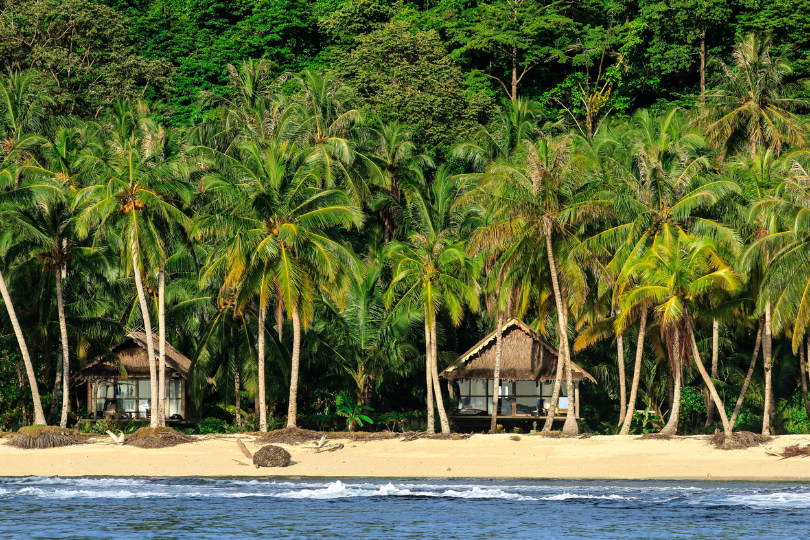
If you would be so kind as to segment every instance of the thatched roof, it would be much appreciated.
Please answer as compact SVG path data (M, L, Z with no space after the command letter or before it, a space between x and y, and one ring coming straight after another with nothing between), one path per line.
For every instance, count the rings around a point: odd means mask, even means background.
M147 335L143 332L129 332L122 341L111 348L111 354L106 354L98 357L83 368L77 375L84 378L93 377L122 377L121 366L128 377L149 376L149 366L147 348ZM191 360L185 356L166 341L166 371L170 376L173 371L186 379L191 365ZM160 343L157 335L153 333L152 337L156 359L158 355Z
M503 338L500 378L504 380L531 380L550 381L556 378L558 351L527 325L518 319L509 319L502 328ZM439 376L448 379L494 379L496 333L494 330L458 359L460 364L448 367ZM585 379L595 383L595 379L577 364L572 362L572 377L574 381Z

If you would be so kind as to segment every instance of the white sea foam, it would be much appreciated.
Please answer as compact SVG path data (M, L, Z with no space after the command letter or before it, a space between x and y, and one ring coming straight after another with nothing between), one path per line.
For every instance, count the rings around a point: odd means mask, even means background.
M758 493L744 494L725 497L709 503L716 505L735 505L748 506L757 508L790 509L797 509L810 508L810 493L806 492L778 492L774 493Z
M438 497L469 499L498 499L535 500L515 493L509 493L499 489L485 489L475 486L465 490L447 489L440 491L413 490L406 487L398 487L391 483L380 486L376 489L370 489L364 485L347 485L338 480L319 489L310 489L292 490L274 495L281 498L306 499L322 499L356 497L385 497L389 496ZM445 486L418 486L424 488L439 488Z
M544 500L557 501L573 499L589 499L612 500L635 500L640 499L637 497L623 496L615 494L605 495L601 495L581 494L564 492L562 493L545 497L540 497L539 500Z

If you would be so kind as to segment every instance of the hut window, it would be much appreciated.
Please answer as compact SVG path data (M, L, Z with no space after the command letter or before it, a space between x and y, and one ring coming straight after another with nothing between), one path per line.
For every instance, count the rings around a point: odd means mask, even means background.
M516 389L516 414L521 415L531 415L537 408L537 401L542 398L543 384L537 381L516 381L515 385ZM549 399L544 401L551 401Z
M486 391L486 381L482 380L476 380L464 379L459 382L460 394L459 409L476 409L483 410L487 408L488 397Z
M169 418L174 414L182 414L182 404L181 381L180 379L170 379L168 382L168 405L167 409Z
M128 413L134 414L137 410L137 404L136 383L132 381L119 381L117 388L118 410Z
M111 381L106 381L102 380L95 383L96 391L95 389L96 394L95 398L96 402L96 417L98 418L102 416L108 400L112 400L115 398L114 387L114 383Z

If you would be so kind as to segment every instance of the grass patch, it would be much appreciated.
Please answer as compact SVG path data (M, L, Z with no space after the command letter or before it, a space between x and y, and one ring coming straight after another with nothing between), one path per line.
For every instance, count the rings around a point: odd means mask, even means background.
M15 434L10 439L7 444L14 447L24 449L40 449L55 448L74 445L84 444L87 440L76 431L56 426L28 426L22 428Z

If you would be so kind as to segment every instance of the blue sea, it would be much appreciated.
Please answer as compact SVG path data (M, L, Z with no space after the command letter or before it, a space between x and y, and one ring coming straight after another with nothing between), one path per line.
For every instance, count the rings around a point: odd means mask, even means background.
M797 539L810 537L810 484L780 483L625 481L619 482L592 481L414 480L363 479L359 480L200 479L92 478L26 477L0 479L0 538L75 539L222 539L273 538L306 539L342 538L359 539L645 539Z

